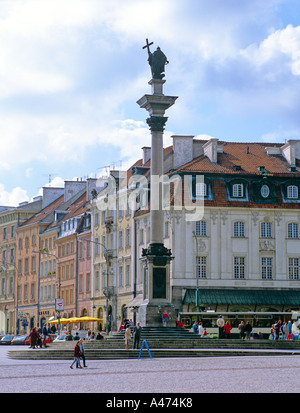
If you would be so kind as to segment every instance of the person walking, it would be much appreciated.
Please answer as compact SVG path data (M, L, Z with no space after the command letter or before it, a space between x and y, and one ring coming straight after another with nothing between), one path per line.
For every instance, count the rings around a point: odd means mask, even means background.
M133 349L138 349L139 347L139 343L141 335L141 331L142 329L140 325L140 322L137 322L136 326L134 328L134 336Z
M129 347L129 343L131 336L131 330L129 324L128 324L125 331L125 347L127 351L129 349L128 345Z
M225 322L221 314L217 320L217 325L219 329L219 339L222 339L224 336L224 328Z
M168 314L166 310L165 309L162 315L162 322L164 327L168 326L167 325L168 320L169 318Z
M30 343L30 348L35 348L36 346L39 335L36 330L36 327L33 327L32 330L29 335L30 341L31 345Z
M73 362L70 367L72 370L73 368L73 366L76 361L76 368L82 368L81 364L80 363L80 353L79 340L75 345L73 354L74 358Z
M194 334L197 334L198 332L198 326L196 321L195 320L192 327Z
M47 324L46 322L42 329L43 340L42 345L43 343L45 348L46 346L47 348L46 341L48 335L48 331Z
M78 344L79 342L80 354L81 359L82 357L83 363L83 367L87 367L86 362L85 354L85 350L84 345L82 337L80 340L79 338Z

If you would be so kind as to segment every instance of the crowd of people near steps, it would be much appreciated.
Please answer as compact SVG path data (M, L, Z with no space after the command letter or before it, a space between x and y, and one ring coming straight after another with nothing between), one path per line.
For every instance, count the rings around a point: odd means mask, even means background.
M257 339L269 338L271 340L299 340L300 330L296 321L283 322L279 320L271 326L269 334L263 335L261 331L254 332L251 324L248 320L247 322L241 321L238 325L238 331L239 337L243 340L249 340L250 338ZM216 322L218 330L218 339L228 339L231 337L231 333L232 327L229 321L225 321L221 314ZM192 328L193 332L201 337L205 338L207 334L206 328L203 327L203 323L194 321Z

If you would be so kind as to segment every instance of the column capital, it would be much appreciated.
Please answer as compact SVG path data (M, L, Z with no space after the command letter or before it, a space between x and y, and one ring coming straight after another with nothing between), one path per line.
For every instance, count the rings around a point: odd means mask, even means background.
M153 132L163 132L164 130L165 124L168 118L169 117L157 116L150 116L150 117L146 119L146 121L152 133Z

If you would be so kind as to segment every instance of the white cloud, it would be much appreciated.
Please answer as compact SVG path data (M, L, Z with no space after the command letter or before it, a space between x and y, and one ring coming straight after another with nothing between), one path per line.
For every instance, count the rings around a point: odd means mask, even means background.
M258 45L257 44L253 44L241 51L241 55L253 66L261 71L267 68L267 73L271 74L274 79L278 78L279 74L287 73L288 70L294 75L300 75L300 26L294 27L292 25L288 25L285 29L278 30L271 34Z
M4 185L0 183L0 205L5 206L17 206L22 202L29 201L29 198L26 190L25 190L20 187L16 187L9 191L6 190Z

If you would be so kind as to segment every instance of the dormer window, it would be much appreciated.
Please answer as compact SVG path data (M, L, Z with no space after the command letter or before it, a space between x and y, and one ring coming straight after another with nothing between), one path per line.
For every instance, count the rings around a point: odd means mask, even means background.
M261 191L261 196L264 198L268 198L270 194L270 190L268 185L264 184L265 185L262 185L261 189L260 193Z
M207 196L207 187L206 183L196 183L196 196Z
M240 178L236 178L234 179L225 179L226 184L226 195L228 200L231 201L248 201L249 194L248 193L248 184L249 186L248 180Z
M298 199L298 186L294 185L290 185L288 186L287 187L287 198L290 199Z
M299 180L293 179L288 180L288 181L281 183L281 189L282 197L284 202L295 203L299 203L300 201L300 185Z
M238 198L242 198L244 195L244 187L242 183L237 183L232 186L232 197Z

